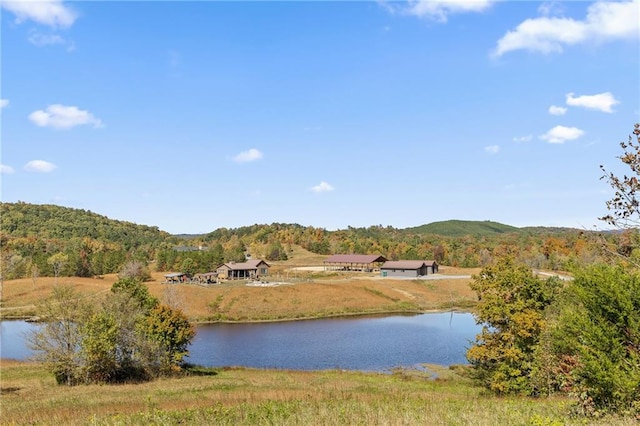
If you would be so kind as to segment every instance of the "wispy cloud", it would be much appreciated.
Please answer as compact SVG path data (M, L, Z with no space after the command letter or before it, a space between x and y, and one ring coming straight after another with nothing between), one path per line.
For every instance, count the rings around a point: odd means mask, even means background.
M513 140L515 142L521 143L522 142L528 142L532 140L533 139L533 135L525 135L527 136L514 137Z
M7 99L0 99L0 109L2 109L8 106L9 104L9 100Z
M558 15L563 13L565 9L561 3L557 1L545 1L538 7L538 11L542 16Z
M263 156L262 152L254 148L249 149L249 150L241 152L233 158L233 161L240 163L252 162L261 159Z
M496 58L509 52L519 50L527 50L546 54L562 52L564 47L574 45L588 43L601 43L621 39L637 39L640 28L640 0L631 1L615 2L600 1L592 4L588 7L586 16L584 20L579 20L563 17L552 17L544 16L525 20L514 29L508 32L500 40L492 53ZM546 9L542 9L541 13L546 13Z
M566 101L567 105L587 108L609 113L614 113L612 107L620 102L616 100L612 93L608 92L594 95L586 95L574 97L574 93L568 93L566 96Z
M544 134L540 136L540 139L545 140L550 143L557 144L561 144L567 141L574 140L584 135L584 131L575 127L567 127L558 125L551 129Z
M38 110L33 112L29 115L29 119L38 126L43 127L52 127L58 129L67 129L81 125L92 125L96 128L104 127L101 120L97 118L91 113L85 110L81 110L75 106L66 106L58 104L48 105L47 110Z
M401 13L431 20L442 23L447 22L449 16L454 14L467 13L475 13L482 12L488 9L497 0L408 0L408 6L397 6L391 2L378 2L391 13Z
M312 191L316 193L329 192L334 190L334 187L332 186L328 183L322 180L319 184L314 186L310 188L311 190Z
M14 173L14 169L10 166L2 164L0 164L0 174L10 174Z
M42 160L32 160L25 164L24 169L30 172L47 173L51 172L57 168L55 164Z
M57 34L44 34L38 31L39 30L32 29L29 34L28 41L32 44L38 47L43 47L48 46L59 45L66 46L69 52L75 50L75 43L67 40L63 37Z
M26 21L31 21L40 24L56 28L67 28L73 25L77 17L77 13L66 5L60 0L40 0L36 1L24 0L16 1L2 1L0 4L2 8L7 10L15 15L17 23L22 23Z
M559 106L551 105L548 110L549 114L558 116L566 114L567 110L567 108Z
M498 145L492 145L484 147L484 151L491 154L497 154L500 150L500 146Z

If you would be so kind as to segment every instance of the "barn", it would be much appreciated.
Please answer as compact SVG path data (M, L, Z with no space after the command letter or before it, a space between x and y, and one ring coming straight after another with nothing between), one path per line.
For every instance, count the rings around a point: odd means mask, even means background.
M420 260L401 260L397 261L386 261L380 268L380 275L384 277L414 277L425 276L439 272L438 271L438 265L435 261L431 260L424 261Z
M325 271L356 271L371 272L379 268L387 259L380 255L345 254L335 254L323 261Z

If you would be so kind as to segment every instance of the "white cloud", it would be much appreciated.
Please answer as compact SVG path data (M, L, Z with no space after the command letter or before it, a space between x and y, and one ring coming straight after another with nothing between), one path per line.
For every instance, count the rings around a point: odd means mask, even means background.
M24 168L26 171L33 172L46 173L51 172L57 168L57 166L49 162L42 160L32 160L25 164Z
M81 110L75 106L66 106L58 104L54 104L49 106L44 110L33 111L29 116L29 119L38 126L43 127L51 127L59 129L67 129L81 125L92 125L96 128L103 127L102 121L86 110Z
M319 184L314 186L309 189L314 192L318 193L325 192L329 192L334 190L334 189L331 185L324 181L321 181Z
M62 0L21 0L19 1L4 1L0 3L1 7L13 13L16 17L16 22L21 23L29 20L41 24L56 28L56 27L67 28L71 26L78 17L75 11L63 4Z
M71 51L75 50L75 43L67 40L61 36L57 34L43 34L37 30L33 29L29 32L29 36L27 39L30 43L38 47L58 45L67 46L67 51Z
M492 154L495 154L499 152L500 150L500 146L498 145L489 145L491 146L487 146L484 148L485 152Z
M551 105L548 110L549 114L554 115L562 115L566 114L567 110L567 108L559 106Z
M14 169L12 167L2 164L0 164L0 174L10 174L14 173Z
M401 11L410 15L425 18L444 23L447 21L449 15L459 13L482 12L489 8L497 0L409 0L409 6Z
M521 142L527 142L532 140L533 136L534 135L525 135L527 136L515 137L514 136L513 141L516 142L520 143Z
M521 23L513 30L508 32L498 41L493 55L498 57L508 52L522 49L544 53L558 53L563 51L563 46L585 43L599 43L619 39L636 39L640 30L640 0L633 0L620 2L607 2L603 1L594 3L588 7L586 17L583 21L562 17L543 17L528 19Z
M242 152L233 158L234 161L239 163L250 162L262 159L263 155L258 149L252 148Z
M9 104L9 100L7 99L0 99L0 109L2 109L8 106Z
M568 93L566 96L566 101L567 105L581 107L589 109L593 109L609 113L613 113L612 106L621 103L609 92L593 95L586 95L574 97L574 93Z
M543 135L540 136L540 139L545 140L550 143L561 144L565 142L570 140L574 140L584 135L584 131L575 127L555 126Z

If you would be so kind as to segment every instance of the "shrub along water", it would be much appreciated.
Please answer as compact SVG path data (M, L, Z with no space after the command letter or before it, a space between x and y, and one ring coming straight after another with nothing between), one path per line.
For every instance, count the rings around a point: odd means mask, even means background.
M71 385L83 383L103 383L147 380L179 370L189 344L195 334L195 330L187 318L181 311L162 304L154 297L150 295L146 286L134 278L125 278L118 281L112 286L111 293L100 303L92 303L80 297L69 287L56 287L51 297L44 303L45 323L29 337L29 345L36 354L36 359L45 363L56 378L58 383Z

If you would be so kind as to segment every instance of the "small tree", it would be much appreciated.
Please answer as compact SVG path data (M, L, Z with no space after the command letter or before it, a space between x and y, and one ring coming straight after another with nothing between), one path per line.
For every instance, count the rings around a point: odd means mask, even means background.
M182 272L186 273L190 276L194 274L195 273L197 269L197 265L195 261L191 258L190 257L185 259L184 259L181 265Z
M39 273L40 273L38 265L32 262L31 265L31 272L32 286L32 290L35 290L38 277L39 277Z
M27 344L35 353L35 359L44 363L49 366L59 384L73 385L81 381L81 369L84 364L80 351L81 346L84 335L82 326L86 321L89 315L90 309L89 305L75 293L71 287L62 286L53 288L52 296L45 301L42 311L45 321L42 326L35 331L28 337Z
M166 305L159 305L151 311L142 325L145 334L152 340L159 345L158 358L159 364L163 371L170 371L181 364L184 356L188 354L187 347L195 335L195 330L181 310L174 309Z
M122 294L129 298L136 301L139 305L141 307L147 311L149 311L156 307L159 303L158 299L150 294L146 285L139 280L134 278L122 278L112 285L111 292L115 294Z
M65 265L69 262L69 257L64 253L60 252L50 256L47 260L47 262L53 269L55 280L55 284L58 285L58 278Z
M124 264L119 274L119 278L130 278L137 279L141 281L148 281L151 277L149 270L145 262L138 260L131 260Z

